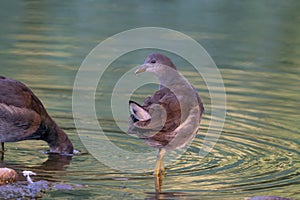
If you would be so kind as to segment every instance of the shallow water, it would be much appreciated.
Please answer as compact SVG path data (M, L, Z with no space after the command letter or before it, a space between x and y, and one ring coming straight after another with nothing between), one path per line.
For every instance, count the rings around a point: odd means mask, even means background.
M136 1L126 4L122 1L53 1L20 1L0 2L0 61L0 74L26 83L42 101L50 114L68 134L75 146L81 153L71 158L54 159L41 152L48 150L47 144L40 141L28 141L11 144L7 143L3 166L11 167L20 173L24 170L31 170L38 174L34 179L83 186L75 189L47 191L41 195L45 199L75 198L150 199L154 198L179 199L240 199L257 195L275 195L300 199L300 127L299 122L300 74L299 15L300 3L296 1L252 1L246 2L226 1L160 1L148 2ZM201 159L198 154L204 140L204 135L208 129L211 115L211 100L204 81L195 71L188 67L189 63L175 55L168 53L180 71L198 90L205 104L206 112L200 126L198 134L186 152L173 162L169 163L160 194L155 194L153 178L149 169L132 171L120 171L110 168L89 154L79 138L74 124L72 112L72 90L76 74L82 61L97 44L110 36L129 29L145 26L158 26L181 31L201 43L214 60L220 71L224 82L227 98L227 109L225 125L217 144L207 156ZM126 54L111 64L97 89L96 100L97 116L105 134L114 144L123 149L134 152L152 152L142 141L123 133L116 125L110 111L110 100L113 86L120 76L135 66L142 63L145 57L151 50L141 50ZM152 93L156 86L148 85L136 91L132 98L140 102L146 96ZM85 131L91 138L104 139L99 130L87 129ZM139 162L152 163L154 158L148 157ZM127 118L117 118L118 123L127 124ZM118 156L104 150L100 155Z

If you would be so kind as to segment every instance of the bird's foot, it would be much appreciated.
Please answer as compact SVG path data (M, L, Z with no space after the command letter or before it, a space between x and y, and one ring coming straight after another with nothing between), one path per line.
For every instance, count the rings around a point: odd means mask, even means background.
M2 141L1 144L0 153L4 153L6 151L4 147L4 143Z

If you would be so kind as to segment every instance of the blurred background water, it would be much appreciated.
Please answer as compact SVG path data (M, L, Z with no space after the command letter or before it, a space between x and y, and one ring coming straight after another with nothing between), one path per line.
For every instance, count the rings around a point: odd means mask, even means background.
M210 121L210 97L203 81L196 72L187 67L188 63L176 55L168 54L181 72L189 79L199 92L207 109L207 113L202 121L198 135L186 153L166 168L167 172L159 198L179 199L183 198L228 199L240 199L256 195L276 195L300 199L300 125L299 121L300 105L300 35L299 16L300 2L296 0L278 1L230 1L213 0L164 1L133 1L127 2L119 0L107 1L53 1L14 0L0 2L0 74L23 82L28 85L43 102L49 113L68 134L77 149L84 153L56 163L40 152L48 149L47 144L41 141L26 141L6 145L7 151L2 165L13 168L19 172L23 170L31 170L37 172L35 179L72 184L83 185L79 189L48 191L41 196L45 199L75 198L100 199L110 198L115 199L150 199L155 198L153 178L150 171L128 172L117 171L101 163L88 153L79 138L74 124L72 112L72 89L76 74L83 60L94 47L106 38L125 30L147 26L155 26L168 28L183 32L199 42L206 49L220 70L225 86L227 97L227 113L225 125L219 140L214 149L203 159L199 159L198 153ZM146 145L119 130L109 112L110 104L96 104L99 120L110 140L125 149L131 148L135 151L148 151ZM116 77L144 61L148 51L142 50L125 55L112 64L106 73L105 83L97 89L96 101L102 98L109 99ZM138 91L135 97L140 101L155 90L150 85ZM96 135L98 130L87 130Z

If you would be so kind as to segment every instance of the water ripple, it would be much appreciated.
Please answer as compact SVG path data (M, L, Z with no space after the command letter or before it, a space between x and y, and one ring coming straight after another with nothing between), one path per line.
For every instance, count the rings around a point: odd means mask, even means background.
M197 137L190 148L191 149L178 160L169 167L169 171L172 176L185 178L185 181L190 181L192 186L196 182L195 186L208 189L221 189L226 191L235 190L245 191L256 190L263 190L269 188L285 186L295 184L299 184L300 164L298 145L295 141L284 138L260 136L261 135L242 134L223 132L217 144L209 155L201 160L197 160L197 153L201 149L201 145L203 141L202 137Z

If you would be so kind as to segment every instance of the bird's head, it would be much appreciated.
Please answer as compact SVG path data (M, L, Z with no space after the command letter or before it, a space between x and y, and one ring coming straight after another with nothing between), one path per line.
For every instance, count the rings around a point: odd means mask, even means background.
M144 72L148 72L159 73L167 67L169 67L176 70L176 68L172 61L166 56L160 53L153 53L149 55L146 57L144 64L139 66L137 70L135 72L136 74Z

